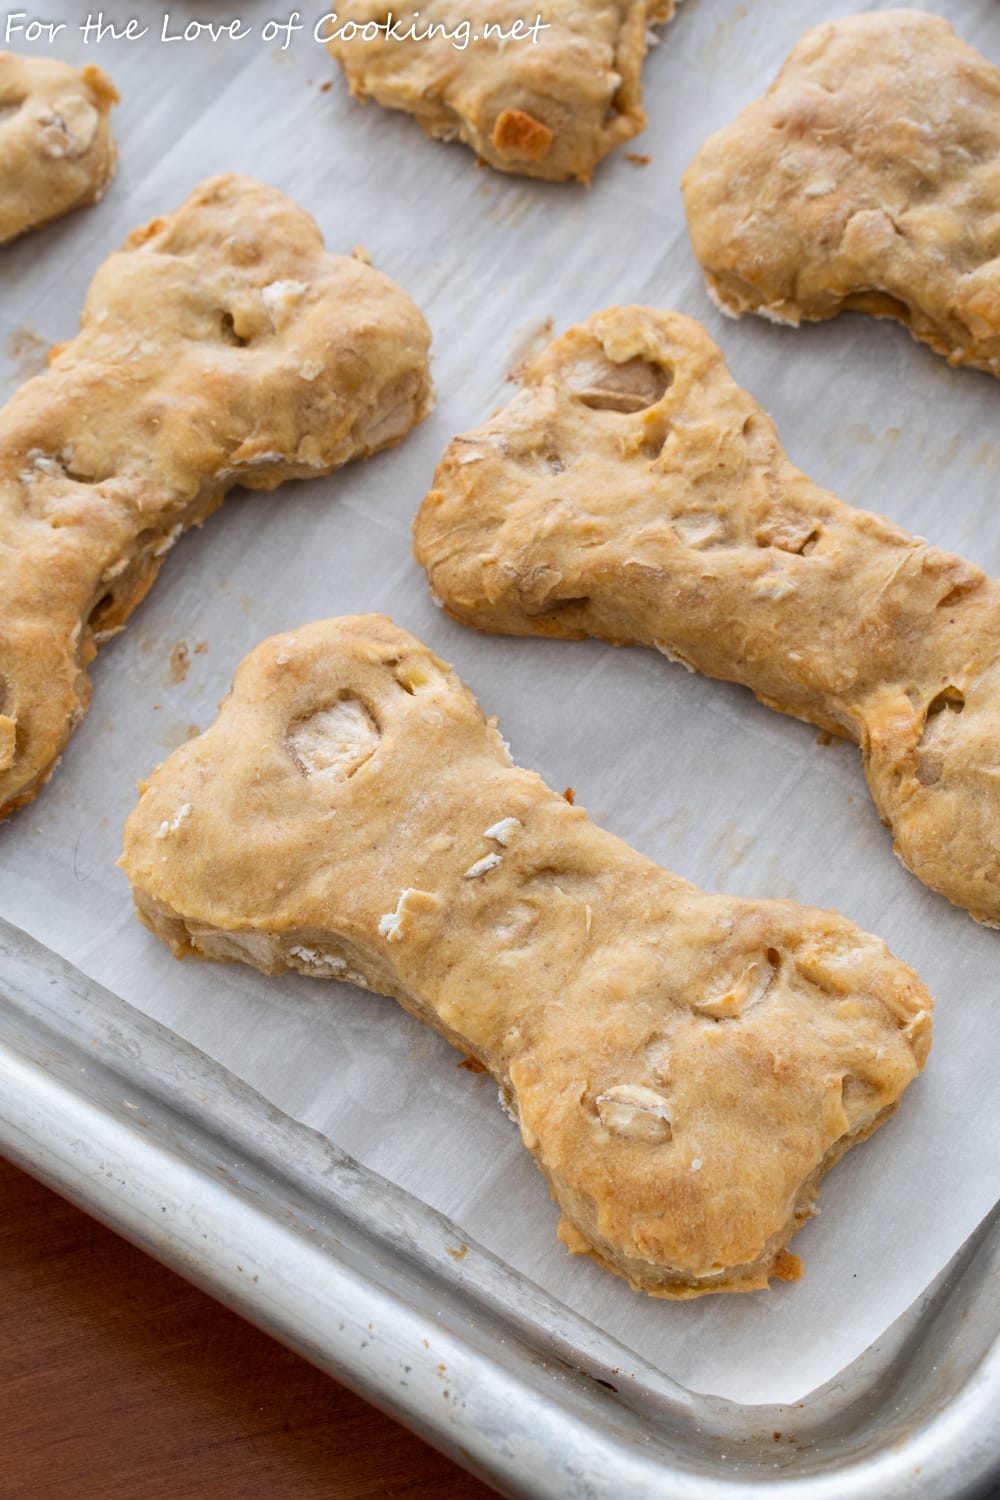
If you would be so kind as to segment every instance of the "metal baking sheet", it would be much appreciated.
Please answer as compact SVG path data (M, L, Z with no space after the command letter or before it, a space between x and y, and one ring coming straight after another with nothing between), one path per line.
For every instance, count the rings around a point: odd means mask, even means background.
M1000 1219L994 1214L918 1301L859 1360L802 1403L745 1405L693 1394L466 1237L464 1229L348 1157L325 1137L297 1123L174 1033L148 1019L25 935L0 920L0 1144L15 1160L207 1290L348 1383L505 1493L526 1500L759 1500L780 1486L790 1500L989 1500L997 1491L996 1416L1000 1395L995 1286L1000 1267Z
M446 441L508 396L510 372L548 334L613 301L655 301L698 316L722 344L734 374L769 409L794 460L837 493L1000 571L995 381L949 368L896 327L853 316L797 332L721 319L706 298L687 243L677 180L701 139L764 88L803 27L851 5L688 0L646 64L646 166L611 157L588 190L529 183L478 170L468 152L427 142L412 121L351 102L333 66L305 32L287 50L259 36L268 5L241 6L250 33L240 41L163 43L155 6L146 38L85 45L78 29L88 7L52 0L43 15L68 23L55 51L105 66L120 87L121 171L104 202L0 253L0 373L9 388L72 329L92 270L135 223L177 203L209 171L242 170L272 181L314 212L332 249L364 246L419 301L434 329L438 411L398 449L325 480L228 500L224 511L177 546L149 599L96 663L94 706L44 796L0 828L0 907L11 955L40 978L6 1003L7 1022L42 1027L53 1072L20 1059L1 1101L10 1153L416 1424L514 1494L566 1493L567 1456L605 1446L593 1460L594 1494L621 1494L626 1474L653 1493L713 1495L755 1471L798 1476L812 1495L834 1453L914 1452L882 1405L888 1378L932 1394L930 1337L963 1298L983 1350L997 1326L980 1246L931 1293L998 1197L998 1152L987 1128L998 1101L997 938L923 888L898 865L866 795L857 751L762 710L743 691L690 676L650 653L554 642L483 639L444 620L409 554L409 523ZM554 1208L487 1083L455 1068L451 1050L388 1002L338 985L175 961L137 925L116 859L136 780L213 713L236 664L263 635L324 615L384 608L455 664L527 764L559 788L570 783L595 819L703 887L833 905L883 937L920 972L938 1002L933 1058L896 1118L826 1180L820 1218L797 1237L806 1279L765 1295L674 1304L647 1301L556 1245ZM210 1152L257 1163L256 1211L278 1223L298 1192L321 1197L323 1168L303 1187L297 1171L306 1143L357 1163L352 1177L384 1205L363 1230L380 1268L384 1343L405 1343L406 1260L387 1228L402 1202L464 1259L437 1258L429 1285L456 1307L465 1405L413 1404L374 1356L360 1355L311 1306L316 1243L305 1276L289 1242L276 1240L270 1269L284 1287L281 1317L256 1283L232 1279L256 1242L253 1217L230 1224ZM111 1091L168 1107L190 1157L167 1214L147 1213L139 1186L152 1127L118 1104L103 1178L91 1161L92 1098L74 1056L102 1056ZM873 1493L974 1494L1000 1444L983 1411L976 1441L957 1455L958 1418L932 1428L952 1467L947 1489L924 1448L904 1487ZM514 1399L491 1375L513 1345L527 1350L521 1399L543 1385L552 1404L533 1439L520 1435L501 1463L491 1445ZM959 1338L935 1387L939 1406L953 1412L996 1381ZM939 1L962 35L1000 63L1000 15L986 3ZM620 1388L577 1407L556 1378L562 1358ZM173 1218L188 1194L206 1238L196 1258ZM343 1275L341 1230L326 1237L325 1276ZM43 996L78 994L76 1018L44 1011ZM470 1260L499 1278L488 1295L469 1271ZM798 1412L793 1443L773 1404ZM48 1125L26 1104L44 1086ZM623 1416L621 1389L642 1396Z

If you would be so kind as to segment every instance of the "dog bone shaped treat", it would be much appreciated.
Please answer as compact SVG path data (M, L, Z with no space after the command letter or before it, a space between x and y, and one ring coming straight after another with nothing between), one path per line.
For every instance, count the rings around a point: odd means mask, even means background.
M1000 374L1000 71L956 37L944 18L903 9L843 17L810 30L793 50L768 93L707 141L690 166L682 183L691 238L712 295L725 313L755 312L787 324L831 317L846 308L902 319L914 336L950 360Z
M147 591L170 547L189 525L202 523L234 484L269 490L289 478L315 476L400 439L430 409L429 332L420 312L398 286L361 259L328 255L314 220L280 193L247 179L221 176L203 183L178 211L135 231L97 272L86 301L78 336L55 352L49 371L25 385L0 415L0 815L31 799L47 779L90 697L86 669L99 643L117 631Z
M270 974L288 970L343 979L389 995L491 1071L562 1211L561 1238L644 1290L670 1296L753 1289L799 1273L786 1241L811 1213L820 1177L848 1148L881 1125L923 1063L930 1043L930 999L912 971L842 916L786 902L708 896L629 848L510 760L505 743L449 668L383 615L324 621L265 642L244 661L213 728L176 751L150 778L126 826L123 860L142 920L178 954L242 960Z
M71 210L100 200L113 174L117 155L109 121L110 109L119 97L109 78L92 64L80 71L57 60L0 53L0 245Z
M377 32L386 21L386 9L375 0L348 0L337 12L339 34L328 40L328 49L343 68L353 95L414 114L427 133L442 140L460 139L476 151L481 160L502 171L552 180L589 180L595 166L611 149L635 136L645 126L640 75L652 25L672 19L675 0L576 0L553 0L544 13L543 28L532 38L525 37L524 7L516 0L428 0L417 10L395 15L393 33ZM465 27L472 33L467 48L457 49L453 39ZM429 27L444 28L425 41L409 39L426 37Z
M455 619L484 630L650 645L693 670L748 685L764 704L856 741L862 748L869 787L905 864L926 884L992 925L1000 925L1000 587L971 565L874 515L850 507L809 480L787 460L770 419L730 377L718 348L698 323L674 313L628 306L606 310L554 341L527 367L522 391L481 428L452 440L415 523L415 550L437 598Z

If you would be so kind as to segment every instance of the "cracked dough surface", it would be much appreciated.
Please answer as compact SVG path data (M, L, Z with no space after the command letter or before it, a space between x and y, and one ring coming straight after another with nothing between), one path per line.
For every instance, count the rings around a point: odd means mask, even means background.
M100 200L114 172L117 154L110 127L110 110L119 97L109 77L92 64L80 70L56 60L0 53L0 245L71 210Z
M178 954L244 961L262 970L341 978L389 995L489 1069L560 1206L562 1240L647 1292L678 1297L765 1287L770 1276L795 1278L800 1266L783 1247L811 1211L822 1172L885 1119L923 1063L930 1043L930 998L911 970L843 916L786 902L708 896L597 827L532 773L514 766L500 735L450 669L383 615L323 621L262 643L242 664L213 728L176 751L150 778L126 827L123 859L142 920Z
M115 633L148 590L168 550L189 525L202 523L234 485L270 490L287 479L316 476L398 440L430 410L429 331L418 309L396 284L360 259L327 254L315 221L286 196L250 179L228 176L206 180L177 211L136 230L98 270L89 289L76 337L54 350L48 371L24 385L0 412L0 816L32 798L47 779L90 698L88 667L99 643Z
M416 11L393 12L400 30L438 24L452 31L466 21L480 37L461 50L441 35L427 41L356 37L328 41L329 52L343 66L352 94L414 115L428 134L444 140L458 139L471 146L482 160L503 171L553 180L588 180L598 162L616 146L634 137L645 126L640 75L651 25L671 20L675 0L547 0L537 11L548 30L539 32L539 41L486 39L483 29L488 22L508 32L515 22L528 20L521 0L429 0ZM348 0L337 12L339 23L380 23L387 10L375 0Z
M483 630L650 645L694 670L747 685L763 703L860 744L871 794L905 864L926 884L990 925L1000 925L1000 587L975 566L822 489L791 464L767 415L730 377L719 349L699 324L674 312L638 307L609 308L555 340L527 366L521 393L482 426L451 441L415 523L415 549L435 595L455 619Z
M808 32L793 50L768 92L704 144L685 174L683 185L691 241L712 295L725 313L756 312L780 322L828 318L847 308L902 319L912 333L950 361L1000 374L1000 71L957 37L943 17L897 9L833 20Z

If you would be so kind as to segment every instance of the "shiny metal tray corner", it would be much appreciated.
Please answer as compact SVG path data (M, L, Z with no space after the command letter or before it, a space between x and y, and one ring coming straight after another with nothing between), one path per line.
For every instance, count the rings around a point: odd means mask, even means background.
M352 1160L322 1136L287 1117L192 1046L129 1006L15 927L0 920L0 1151L135 1243L384 1409L506 1495L550 1500L747 1500L775 1492L805 1500L985 1500L1000 1493L1000 1210L993 1213L921 1299L872 1348L821 1389L797 1405L743 1406L686 1391L467 1239L450 1221Z

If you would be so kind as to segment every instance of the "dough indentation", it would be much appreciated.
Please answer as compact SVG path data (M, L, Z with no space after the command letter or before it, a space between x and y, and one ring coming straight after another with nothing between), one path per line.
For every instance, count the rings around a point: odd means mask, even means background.
M315 710L297 721L288 729L287 744L289 752L305 776L323 776L334 781L345 781L374 755L382 735L371 713L359 699L346 695L327 707Z

